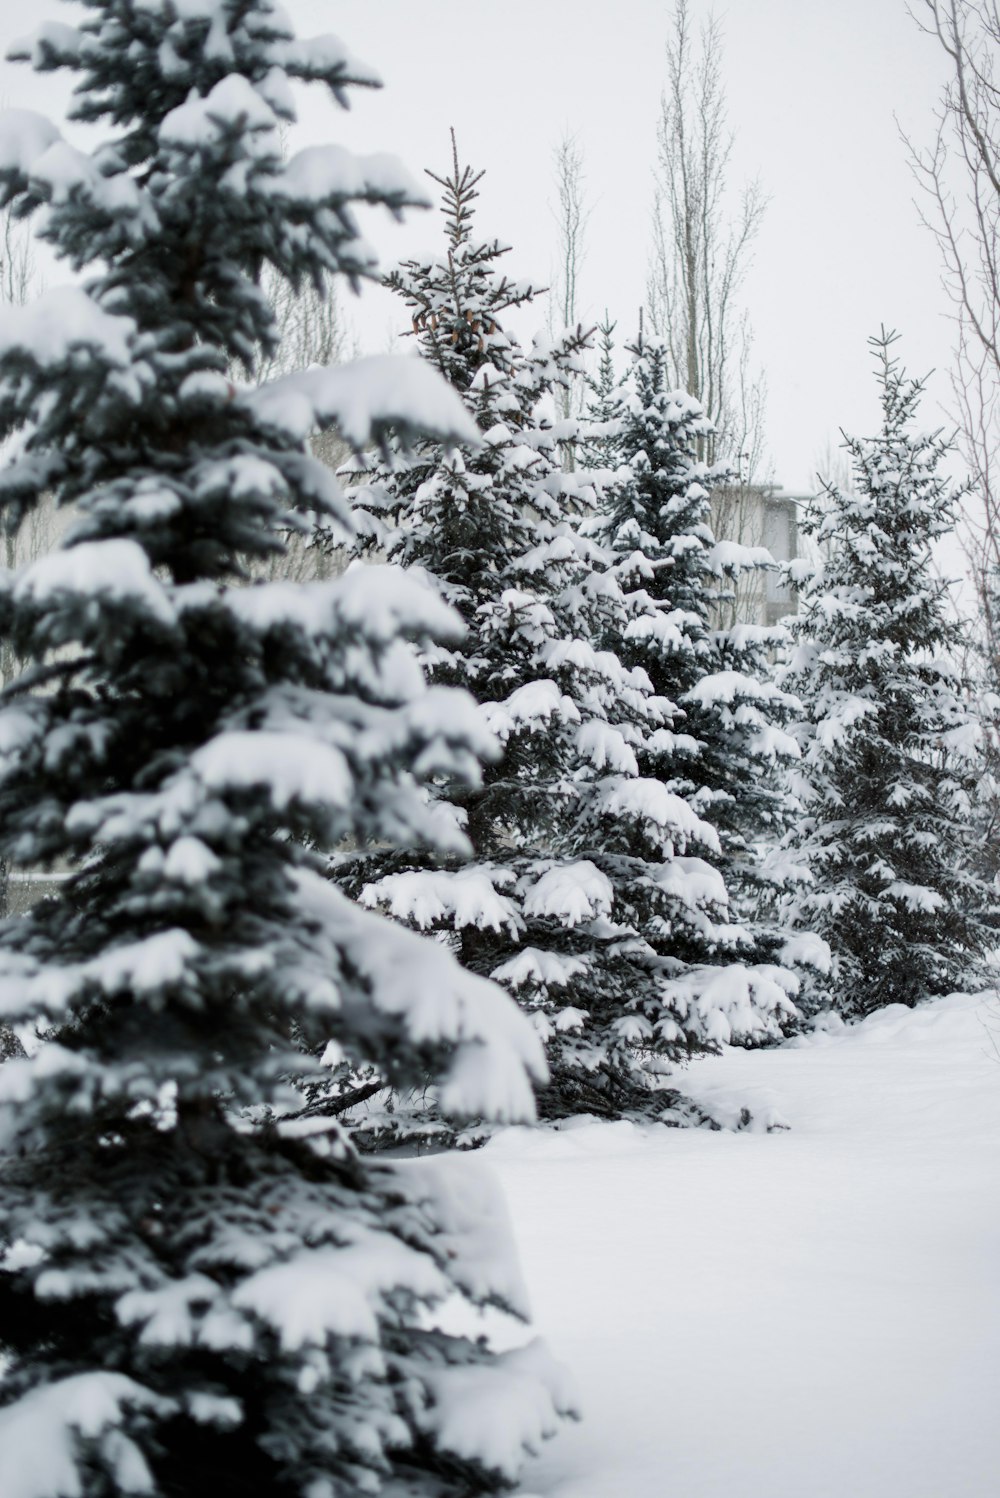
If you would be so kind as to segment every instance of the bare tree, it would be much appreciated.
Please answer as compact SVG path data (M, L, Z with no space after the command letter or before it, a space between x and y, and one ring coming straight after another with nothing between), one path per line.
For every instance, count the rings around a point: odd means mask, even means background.
M591 212L586 200L584 161L576 136L566 133L556 147L554 155L557 196L553 211L557 227L557 247L558 267L549 290L548 321L550 336L555 336L567 328L576 328L579 323L578 290L580 273L586 254L586 231ZM557 414L563 421L580 415L585 397L585 381L580 377L559 388L556 395ZM568 442L562 445L563 463L568 472L575 468L576 459L574 443Z
M36 269L33 240L26 224L16 221L8 207L0 216L0 304L25 305L36 281Z
M0 213L0 304L24 305L37 290L37 270L33 239L27 225L15 220L9 208ZM56 533L56 517L51 495L43 493L17 526L7 523L7 516L2 525L3 562L8 570L34 559L51 549ZM8 639L0 640L0 686L7 686L20 671L21 665ZM25 1053L15 1034L5 1027L0 1027L0 1062ZM0 859L0 918L9 913L10 870L6 859Z
M994 874L1000 869L1000 719L996 708L1000 677L1000 83L996 71L1000 48L1000 5L997 0L914 0L910 12L922 30L938 40L949 67L936 115L932 143L922 150L904 135L914 173L922 190L921 220L937 240L941 258L942 281L954 309L956 336L951 372L952 408L977 507L969 509L962 536L979 602L979 648L987 691L982 694L985 768L979 799L984 831L984 867Z
M750 369L752 338L748 322L744 317L738 352L739 356L728 429L728 450L718 454L731 464L731 478L712 489L712 523L716 535L752 547L767 546L767 504L775 486L765 435L766 380L762 372L752 376ZM732 581L728 607L720 610L720 621L725 625L758 619L764 615L768 594L768 571L759 567L748 567Z
M942 280L955 311L956 337L951 383L961 446L981 508L969 518L964 539L981 605L981 617L994 680L1000 680L1000 476L997 453L1000 446L1000 85L994 73L1000 52L1000 8L996 0L922 0L910 10L920 28L937 39L947 59L949 71L936 115L932 145L921 150L905 137L913 169L922 190L921 219L936 239L941 254Z
M316 366L327 366L342 363L356 352L334 287L328 281L319 288L308 283L295 292L285 280L265 273L263 289L275 312L279 341L274 352L261 358L254 369L254 379L262 383L281 375ZM349 450L332 432L314 436L310 445L315 455L332 467L337 467Z
M723 43L721 25L710 14L695 36L688 0L675 0L666 50L667 77L659 114L652 247L647 287L647 308L653 331L667 343L673 381L703 404L715 433L700 439L700 458L730 465L731 479L713 488L713 524L717 535L753 548L765 545L766 501L773 483L765 441L766 381L752 366L752 330L738 298L767 202L759 182L753 180L737 195L729 190L729 172L734 137L728 126L722 71ZM766 574L758 568L747 568L719 599L719 623L756 619L765 611Z
M320 284L305 283L296 288L267 266L263 273L261 290L274 311L277 339L273 350L257 349L257 357L249 371L234 368L233 375L249 372L255 383L263 383L282 375L313 367L339 364L357 354L356 340L350 335L332 278L325 276ZM348 455L349 447L331 431L313 436L309 444L315 456L335 469ZM288 150L287 130L280 131L280 153L286 158Z
M711 15L694 37L688 0L676 0L666 50L667 78L660 109L652 252L646 301L652 328L668 344L674 381L701 402L716 427L716 438L707 442L703 457L736 460L747 448L746 418L752 413L758 428L764 397L763 385L754 379L749 368L750 328L737 300L767 202L757 180L747 185L734 203L727 180L734 137L728 126L722 75L722 31Z
M0 305L24 305L40 290L34 241L27 224L16 221L9 208L0 213ZM10 570L34 560L51 549L58 533L60 523L50 494L40 494L33 506L13 524L5 516L2 528L3 564ZM8 640L0 640L0 685L7 685L21 668Z
M261 383L306 368L338 364L356 354L356 344L349 332L332 284L327 282L318 287L308 284L294 291L286 281L265 272L262 289L274 310L278 339L274 352L262 353L251 371L254 381ZM291 529L284 533L284 550L265 560L255 560L248 569L255 578L282 579L299 582L326 578L343 570L344 560L339 547L325 534L308 535ZM335 471L350 455L349 446L333 430L315 435L309 440L312 454Z

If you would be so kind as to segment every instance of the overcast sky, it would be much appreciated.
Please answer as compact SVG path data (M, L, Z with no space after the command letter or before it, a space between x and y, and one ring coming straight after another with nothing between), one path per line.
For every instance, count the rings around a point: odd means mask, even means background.
M917 140L928 140L943 68L937 44L919 32L903 0L732 0L715 8L725 32L724 76L734 142L732 187L758 176L770 202L743 293L769 389L767 436L777 479L792 491L810 487L820 455L839 429L871 430L877 415L866 339L883 322L901 331L901 354L912 374L936 369L925 410L928 426L941 423L951 337L933 243L918 222L911 179L896 119ZM462 155L488 172L481 190L480 227L514 246L507 265L514 276L548 281L555 251L553 149L566 131L574 132L585 159L592 214L580 297L583 311L595 318L607 304L623 332L633 333L646 275L656 127L670 6L660 0L285 0L303 32L335 31L383 76L385 90L360 96L348 116L317 94L305 99L296 143L333 138L361 151L392 150L415 171L448 164L448 127L455 126ZM370 221L369 233L387 260L438 242L435 216L417 213L405 227ZM7 63L0 65L0 96L8 104L59 111L62 91ZM368 291L349 311L365 345L383 347L391 334L396 304ZM1 50L41 19L72 14L59 0L36 0L29 8L6 0L0 7Z

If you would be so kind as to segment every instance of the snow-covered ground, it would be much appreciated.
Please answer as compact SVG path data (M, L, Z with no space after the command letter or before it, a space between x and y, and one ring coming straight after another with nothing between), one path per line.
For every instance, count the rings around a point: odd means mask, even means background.
M760 1116L784 1115L788 1132L666 1131L585 1122L557 1133L510 1129L485 1151L506 1190L539 1329L577 1377L585 1419L548 1446L528 1471L524 1490L554 1498L996 1498L1000 1483L1000 1005L995 998L955 996L914 1011L893 1007L853 1028L764 1052L731 1051L688 1070L685 1090L719 1107L746 1104Z

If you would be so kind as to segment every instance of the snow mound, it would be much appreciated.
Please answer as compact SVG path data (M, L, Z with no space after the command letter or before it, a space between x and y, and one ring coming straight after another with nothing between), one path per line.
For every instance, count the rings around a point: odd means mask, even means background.
M708 1108L781 1113L791 1131L672 1129L583 1121L567 1130L508 1129L488 1143L487 1158L504 1185L540 1330L575 1370L587 1419L527 1467L525 1488L549 1498L735 1498L993 1498L1000 1461L1000 1426L996 1419L996 1370L1000 1363L1000 1278L995 1267L1000 1224L996 1142L1000 1135L1000 995L954 994L913 1010L895 1006L854 1025L820 1025L791 1044L698 1060L673 1080Z

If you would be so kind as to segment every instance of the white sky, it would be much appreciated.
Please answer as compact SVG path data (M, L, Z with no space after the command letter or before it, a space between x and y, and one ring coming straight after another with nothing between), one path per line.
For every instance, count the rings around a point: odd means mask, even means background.
M807 488L827 442L838 441L838 429L871 430L877 416L866 338L884 322L903 333L899 353L913 375L937 368L923 414L928 425L941 423L951 336L933 243L918 223L912 182L894 116L918 140L927 140L943 69L936 42L920 34L902 0L732 0L716 7L726 36L724 71L734 146L732 186L758 175L771 200L744 293L769 386L768 437L776 477L790 490ZM303 33L333 30L383 74L385 90L360 96L347 116L313 90L306 98L296 142L333 138L361 151L392 150L413 170L446 167L452 124L464 158L488 171L481 189L480 226L515 247L507 262L512 275L548 282L554 251L552 151L565 130L575 132L585 158L592 212L580 304L594 318L608 305L622 333L632 333L645 282L656 124L669 10L665 0L285 0ZM59 111L63 89L21 67L1 63L0 96L8 104ZM389 261L438 241L434 215L415 214L404 228L372 218L367 229ZM393 299L368 290L349 313L365 345L384 347L398 315ZM71 8L54 0L37 0L29 9L7 0L0 6L0 47L48 17L72 18Z

